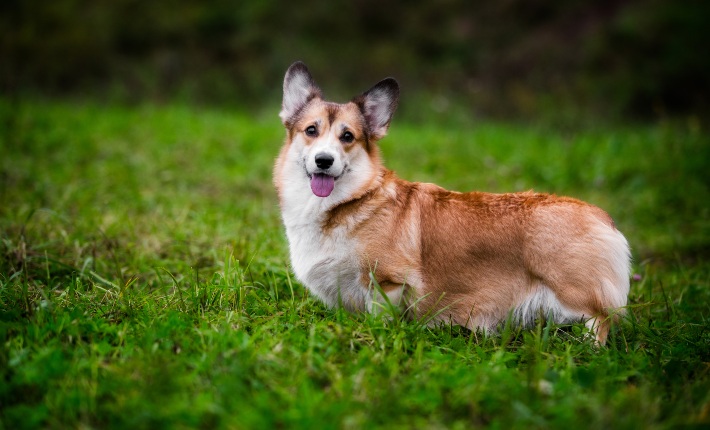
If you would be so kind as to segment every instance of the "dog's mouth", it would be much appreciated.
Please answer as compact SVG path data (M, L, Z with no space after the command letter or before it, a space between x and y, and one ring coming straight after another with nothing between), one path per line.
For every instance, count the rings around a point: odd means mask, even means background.
M334 188L335 177L322 173L315 173L310 176L310 183L311 189L314 194L319 197L328 197L332 192Z

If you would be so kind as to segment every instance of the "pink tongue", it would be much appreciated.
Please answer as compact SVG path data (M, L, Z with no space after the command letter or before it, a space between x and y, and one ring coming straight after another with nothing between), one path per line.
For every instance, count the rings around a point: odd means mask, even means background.
M330 195L334 188L334 178L330 176L323 174L313 174L311 181L311 187L312 191L316 196L321 197L326 197Z

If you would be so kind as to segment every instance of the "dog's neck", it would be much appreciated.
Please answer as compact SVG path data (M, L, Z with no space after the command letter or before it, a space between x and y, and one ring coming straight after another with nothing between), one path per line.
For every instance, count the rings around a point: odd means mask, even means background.
M357 192L352 194L351 197L338 203L329 210L331 211L335 210L339 207L345 205L351 205L368 200L380 190L384 182L385 175L387 175L392 173L384 167L380 165L377 169L371 180L367 185L363 187Z

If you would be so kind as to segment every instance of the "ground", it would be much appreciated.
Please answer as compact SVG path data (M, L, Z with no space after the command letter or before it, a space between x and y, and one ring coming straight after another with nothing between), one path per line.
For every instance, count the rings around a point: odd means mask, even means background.
M389 135L380 143L386 164L405 179L437 183L450 189L502 192L532 189L582 198L606 209L629 240L635 256L628 314L612 333L606 348L597 348L579 325L557 326L542 321L530 331L506 325L499 335L489 337L452 326L428 327L391 311L383 317L327 310L292 278L270 170L284 136L276 110L261 113L172 105L105 106L94 102L1 101L0 106L0 365L0 428L273 428L407 428L418 427L571 428L641 428L702 427L710 425L710 202L708 167L710 144L707 131L693 118L638 125L585 125L563 127L531 123L460 120L417 123L395 118Z

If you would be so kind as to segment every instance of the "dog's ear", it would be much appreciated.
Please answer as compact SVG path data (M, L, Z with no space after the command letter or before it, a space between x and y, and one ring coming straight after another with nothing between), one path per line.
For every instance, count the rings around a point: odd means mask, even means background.
M360 108L365 118L369 135L376 140L385 136L387 132L391 119L397 107L399 96L399 86L396 80L392 78L386 78L361 95L357 97L353 100Z
M304 63L299 61L292 64L286 72L283 85L283 94L282 109L279 115L284 125L288 127L292 125L297 114L309 101L316 97L321 97L321 91L315 83L308 69Z

